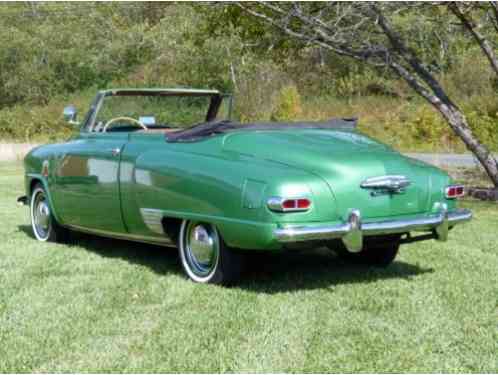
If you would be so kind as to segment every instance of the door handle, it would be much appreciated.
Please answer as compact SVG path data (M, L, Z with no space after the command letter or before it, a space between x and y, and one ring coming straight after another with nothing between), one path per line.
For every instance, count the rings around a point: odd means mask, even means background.
M118 156L120 154L121 150L120 148L114 148L109 150L113 156Z

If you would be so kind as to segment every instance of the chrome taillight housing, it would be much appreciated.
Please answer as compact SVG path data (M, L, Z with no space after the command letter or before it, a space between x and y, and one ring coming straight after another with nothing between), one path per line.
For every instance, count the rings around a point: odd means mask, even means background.
M462 197L465 195L465 190L463 185L450 185L445 188L445 197L448 199L454 199Z
M267 200L267 205L270 210L277 212L301 212L308 211L311 207L312 203L310 199L305 197L294 198L276 197L272 197Z

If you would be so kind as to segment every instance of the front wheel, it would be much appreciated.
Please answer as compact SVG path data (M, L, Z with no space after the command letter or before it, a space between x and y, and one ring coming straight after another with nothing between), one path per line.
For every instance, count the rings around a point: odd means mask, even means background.
M363 264L381 267L386 267L392 263L396 257L399 250L400 242L400 235L390 235L392 236L376 237L365 239L364 245L361 251L357 253L353 253L348 250L341 241L331 243L328 247L332 249L338 256L348 261L359 264Z
M69 235L69 231L58 224L52 214L47 194L42 184L39 183L35 185L31 194L30 209L31 222L33 233L36 239L43 242L49 241L50 242L62 242L66 241Z
M242 255L227 247L215 226L204 222L184 220L181 226L178 245L180 257L183 269L189 278L195 282L227 285L239 278L243 265Z

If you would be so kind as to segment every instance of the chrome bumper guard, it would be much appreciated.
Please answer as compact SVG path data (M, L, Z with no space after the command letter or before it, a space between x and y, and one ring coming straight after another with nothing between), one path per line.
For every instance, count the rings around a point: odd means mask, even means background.
M347 221L341 224L336 225L308 226L278 228L273 232L277 240L282 243L288 243L304 241L325 240L340 238L349 251L354 252L360 252L363 246L363 236L370 236L403 233L409 233L410 231L427 232L434 232L435 238L441 241L447 241L449 228L457 224L471 220L472 216L472 211L465 209L460 209L448 211L445 204L441 204L437 213L406 219L379 221L362 223L360 210L355 209L351 210Z
M26 196L22 196L17 198L17 204L20 206L28 205L28 197Z

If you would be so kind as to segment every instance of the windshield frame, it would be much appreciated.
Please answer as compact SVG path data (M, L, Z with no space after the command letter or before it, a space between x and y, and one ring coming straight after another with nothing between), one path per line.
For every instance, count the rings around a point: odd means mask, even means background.
M93 102L82 126L81 131L87 133L91 133L95 132L95 122L98 114L104 102L105 98L113 96L135 96L139 97L146 96L160 96L183 97L187 96L194 97L210 97L210 101L205 118L205 122L210 122L215 120L221 107L224 98L229 98L228 120L231 116L231 102L232 104L231 94L223 94L216 90L182 89L115 89L111 90L99 91ZM192 124L189 128L198 124Z

